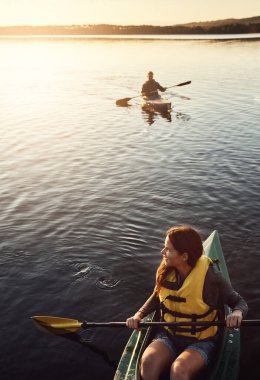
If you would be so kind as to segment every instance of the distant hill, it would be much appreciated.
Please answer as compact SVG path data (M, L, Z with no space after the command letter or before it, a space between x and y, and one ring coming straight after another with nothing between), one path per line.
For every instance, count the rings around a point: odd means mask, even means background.
M254 17L238 19L233 18L221 20L212 21L202 22L195 22L183 24L182 25L190 27L195 27L200 26L204 28L213 27L217 26L220 27L222 26L235 24L240 25L246 25L259 24L260 22L260 16L255 16L257 17Z
M204 22L195 22L179 25L182 27L194 29L201 30L201 33L210 33L208 34L223 33L260 33L260 16L253 17L240 19L232 18L228 19Z
M12 26L0 27L0 35L99 35L104 34L109 35L113 35L117 34L122 35L128 35L171 34L235 34L260 33L260 16L255 17L239 19L229 19L204 22L196 22L167 26L141 25L112 25L108 24L86 25L45 26Z

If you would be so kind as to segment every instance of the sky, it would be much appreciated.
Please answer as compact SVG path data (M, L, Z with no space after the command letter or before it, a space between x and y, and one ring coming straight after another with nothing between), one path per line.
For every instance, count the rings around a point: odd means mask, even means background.
M53 25L94 24L139 25L147 24L152 25L172 25L191 22L202 21L209 21L230 18L240 18L256 16L260 16L260 0L0 0L0 26L9 25Z

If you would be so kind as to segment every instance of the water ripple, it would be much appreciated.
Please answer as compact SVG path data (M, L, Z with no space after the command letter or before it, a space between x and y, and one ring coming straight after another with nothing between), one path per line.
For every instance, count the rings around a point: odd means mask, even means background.
M97 287L103 290L110 290L116 287L120 282L121 281L114 278L112 276L106 275L108 276L101 276L101 277L97 279L96 284Z
M86 314L95 320L115 318L118 313L123 319L132 314L144 301L153 289L155 271L161 258L160 252L166 229L175 224L190 223L206 237L214 228L219 230L233 285L249 300L251 316L259 314L258 260L259 234L259 122L260 118L259 105L259 54L260 42L156 41L90 41L21 39L1 42L0 79L1 118L0 129L0 181L0 243L1 287L3 295L1 302L3 333L0 358L7 369L6 356L13 371L13 378L22 373L29 378L31 373L39 374L41 368L52 368L61 377L60 370L67 364L76 363L72 377L80 379L87 365L93 378L104 378L102 367L94 364L97 358L84 350L64 349L64 344L54 339L41 343L41 337L31 328L29 316L44 312L85 318ZM148 115L142 112L139 98L133 99L129 108L116 107L115 101L120 98L138 95L147 70L147 62L153 62L158 80L164 86L188 80L193 82L169 94L173 107L170 119L160 114ZM95 339L110 345L113 336L113 352L117 349L119 359L126 332L114 332L106 338L103 331L95 330ZM247 354L244 373L248 374L254 360ZM247 353L253 347L246 335L243 344ZM56 377L54 373L42 373L41 378ZM254 352L260 344L255 333ZM10 334L16 324L19 315L19 328ZM60 355L49 355L53 351Z
M116 287L117 287L121 280L119 279L114 278L108 271L101 267L94 265L83 263L76 263L78 264L73 264L72 266L76 272L76 273L73 274L74 279L75 277L74 283L81 282L87 280L89 277L89 281L93 281L94 279L96 287L101 289L104 290L110 290Z

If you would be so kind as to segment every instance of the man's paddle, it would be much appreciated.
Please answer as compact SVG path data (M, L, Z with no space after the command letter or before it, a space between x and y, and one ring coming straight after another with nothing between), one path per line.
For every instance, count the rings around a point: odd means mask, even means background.
M82 328L84 329L96 327L126 327L126 322L81 322L77 320L65 318L46 316L33 316L32 319L40 326L55 334L59 335L76 332L78 329ZM215 326L226 327L226 321L214 321L212 322L140 322L139 325L141 327L156 326L167 326L171 327L184 326ZM260 318L255 320L242 320L241 326L260 326Z
M122 106L128 106L128 101L130 101L132 99L143 96L141 95L137 95L137 96L126 98L120 99L116 101L116 105L124 107ZM174 87L178 87L190 84L191 82L192 81L188 81L186 82L185 82L175 85L167 87L165 88L168 89ZM155 90L154 92L156 92Z

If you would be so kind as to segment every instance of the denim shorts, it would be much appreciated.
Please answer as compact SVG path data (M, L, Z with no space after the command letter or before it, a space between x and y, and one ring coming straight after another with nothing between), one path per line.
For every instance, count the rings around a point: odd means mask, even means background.
M176 336L170 337L164 332L160 331L154 337L153 341L159 340L165 344L171 352L176 359L183 351L189 349L194 350L200 353L200 354L204 360L206 365L210 364L213 358L216 347L216 342L209 340L195 340L195 339L183 336Z

